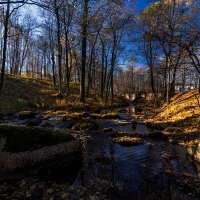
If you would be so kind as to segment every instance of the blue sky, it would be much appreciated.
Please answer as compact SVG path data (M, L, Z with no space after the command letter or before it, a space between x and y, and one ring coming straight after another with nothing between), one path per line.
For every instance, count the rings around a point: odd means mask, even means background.
M138 52L138 44L133 42L132 43L130 42L127 49L129 49L128 53L134 55L136 58L136 63L137 67L145 67L146 65L145 59L140 56L137 55L141 53ZM142 11L145 8L151 3L159 0L136 0L136 1L135 6L138 12ZM135 0L127 0L130 2L135 1ZM125 62L125 65L129 63Z
M138 10L141 10L145 8L150 2L153 2L150 0L137 0L136 6ZM130 1L131 1L132 0L130 0Z
M138 12L140 12L141 11L151 3L157 0L126 0L129 2L134 4ZM28 6L23 9L22 8L23 12L27 13L27 10L33 17L38 18L39 16L38 8L34 6ZM127 44L128 54L133 55L137 55L138 50L137 49L137 44L135 43L131 43ZM137 62L137 66L140 67L145 67L145 60L142 59L138 57ZM128 58L125 58L126 61L120 59L122 63L124 63L125 67L128 63L126 59Z

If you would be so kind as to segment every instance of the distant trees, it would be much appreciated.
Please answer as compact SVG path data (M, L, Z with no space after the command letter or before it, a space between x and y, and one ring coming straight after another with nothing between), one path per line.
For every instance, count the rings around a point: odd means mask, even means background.
M199 59L198 51L199 47L199 22L199 6L198 1L180 1L172 0L170 1L162 1L153 3L140 14L140 27L142 31L143 44L145 51L143 51L149 68L150 74L150 79L152 91L155 95L155 101L157 101L156 89L155 87L156 75L155 77L156 70L161 70L158 68L162 68L163 76L162 76L164 96L167 102L169 103L171 98L174 94L175 89L175 85L177 78L177 73L186 62L191 66L195 67L199 73L198 63ZM186 58L190 58L191 63L187 61L190 61Z
M85 102L87 97L93 96L95 100L97 92L105 102L110 98L114 100L115 77L120 54L123 50L123 40L127 34L126 29L127 25L133 21L133 14L129 11L125 1L115 1L103 0L99 1L93 0L49 0L45 1L39 0L28 0L24 1L4 1L0 2L1 14L0 18L1 30L4 34L4 39L0 36L1 51L4 52L0 59L1 77L1 83L3 86L3 77L5 72L15 75L25 75L42 79L51 78L55 90L58 90L59 96L70 95L70 83L73 81L80 84L80 101ZM40 15L38 22L34 20L28 15L21 15L21 7L26 5L39 7Z

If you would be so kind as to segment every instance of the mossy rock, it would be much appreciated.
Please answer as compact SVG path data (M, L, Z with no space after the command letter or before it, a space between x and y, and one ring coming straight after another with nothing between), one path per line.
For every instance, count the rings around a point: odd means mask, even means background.
M113 142L125 147L134 146L142 145L144 142L145 141L141 138L137 138L125 136L124 137L120 137L113 139Z
M165 134L179 134L183 133L183 130L181 128L177 127L166 127L163 132Z
M54 145L65 142L70 141L75 139L72 135L57 131L49 129L45 129L33 127L19 126L13 126L1 125L0 128L0 138L4 138L6 139L6 143L4 148L3 151L8 152L17 152L30 151L41 148L47 146Z
M96 123L92 121L80 121L76 123L72 128L72 130L82 131L87 130L97 130L99 129L99 125Z
M105 114L100 117L103 119L120 119L120 116L118 114L114 113L108 113L110 114Z
M66 122L67 121L76 120L80 120L84 117L83 114L84 113L72 113L68 114L67 113L64 117L63 115L62 121Z
M22 111L18 113L19 118L22 119L29 119L35 117L35 114L31 111Z

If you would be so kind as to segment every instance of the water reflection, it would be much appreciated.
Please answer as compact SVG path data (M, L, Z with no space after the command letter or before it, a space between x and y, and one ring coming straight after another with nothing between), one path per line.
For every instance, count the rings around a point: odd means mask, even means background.
M132 147L123 147L117 144L113 144L111 135L104 135L100 132L94 131L96 132L90 132L91 139L88 144L86 154L87 159L85 161L84 176L85 184L89 183L94 178L98 178L110 181L115 185L121 185L121 191L116 191L111 195L111 199L188 199L198 199L199 196L195 197L195 193L191 188L184 191L179 190L180 185L186 181L188 177L194 179L198 178L197 174L200 168L196 171L193 165L187 159L186 149L177 145L171 145L158 140L146 140L144 145ZM111 127L116 130L134 133L137 132L149 132L150 130L146 128L145 124L141 123L138 124L135 130L133 130L131 125L129 122L130 116L126 114L122 114L124 117L127 116L127 124L122 126L119 120L96 120L99 124L100 128ZM188 196L188 193L192 193L193 197Z

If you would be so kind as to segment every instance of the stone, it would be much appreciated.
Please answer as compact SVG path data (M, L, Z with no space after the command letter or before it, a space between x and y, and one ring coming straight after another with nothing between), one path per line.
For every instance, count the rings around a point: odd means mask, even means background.
M188 155L192 157L193 159L199 163L200 163L200 142L196 142L196 143L188 145L187 147L187 151Z
M64 191L61 195L62 198L65 199L69 197L69 193L64 193Z
M118 144L122 146L128 147L131 146L135 146L142 145L144 142L145 141L141 138L137 138L125 136L124 137L120 137L113 139L113 142Z
M95 114L101 114L101 109L99 108L95 108L94 111Z
M55 191L51 188L48 188L46 192L49 194L51 194Z
M42 122L42 120L40 119L30 119L32 120L28 120L25 124L25 125L30 126L39 126Z
M0 152L2 152L3 151L6 144L6 138L0 138Z
M177 155L172 153L173 152L167 152L163 151L162 153L161 151L161 157L166 160L171 160L177 158Z
M138 123L136 123L138 122L134 120L133 122L132 120L132 128L135 129L136 128Z
M102 132L106 133L104 132L112 132L114 130L110 127L108 128L104 128L103 127Z
M82 114L83 118L89 118L90 116L90 114L86 112L85 112Z
M122 109L117 112L121 113L127 113L127 110L126 109Z
M176 134L183 133L183 130L181 128L177 127L166 127L163 132L165 134Z
M78 131L83 130L81 131L88 130L98 130L99 129L99 125L96 123L92 121L81 121L83 122L79 122L75 124L72 128L72 130L77 130Z
M146 137L156 139L160 139L164 138L164 134L160 131L151 131L153 132L148 132L146 136Z
M36 189L36 185L35 184L30 186L30 190L32 190Z
M41 127L44 128L54 128L54 126L48 122L46 122L42 124Z
M105 119L120 119L120 116L118 114L114 113L111 113L107 114L102 115L102 117L100 118Z
M35 117L35 114L31 111L22 111L18 113L19 118L22 119L29 119Z
M90 195L90 200L99 200L99 197L95 195L91 196Z
M84 113L70 113L66 114L64 117L63 115L62 121L66 122L67 121L76 120L74 121L80 120L84 117L83 114ZM85 112L85 117L87 115Z

